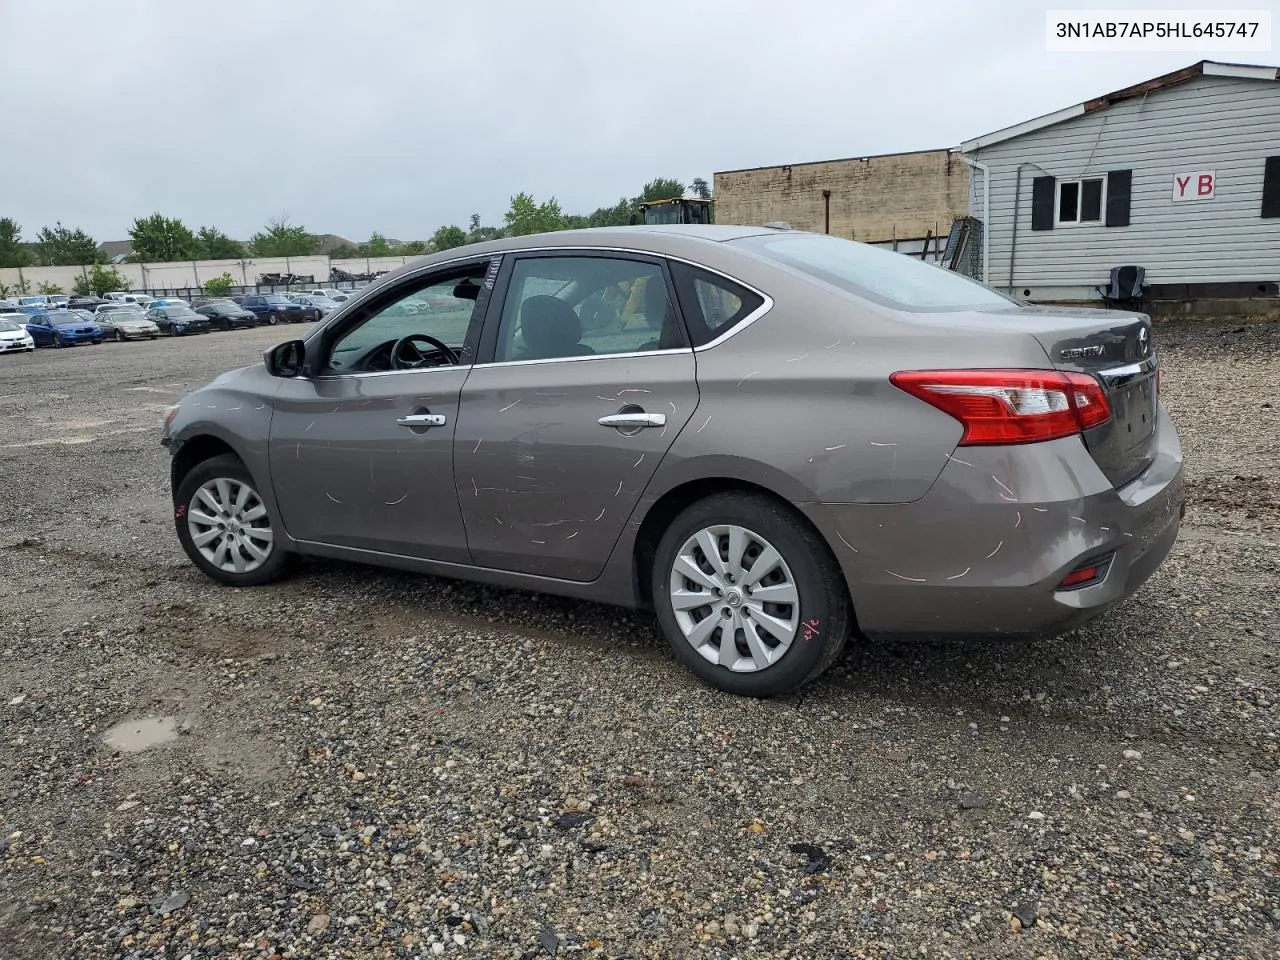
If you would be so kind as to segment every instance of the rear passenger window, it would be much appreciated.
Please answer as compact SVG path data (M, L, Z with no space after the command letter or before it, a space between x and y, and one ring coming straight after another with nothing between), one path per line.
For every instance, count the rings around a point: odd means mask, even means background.
M760 308L765 301L761 296L732 280L688 264L672 262L671 268L682 310L695 346L705 345L726 333Z
M666 280L659 265L645 261L595 256L521 257L515 261L503 309L495 351L495 361L547 360L577 357L644 353L688 347L680 320L670 300Z

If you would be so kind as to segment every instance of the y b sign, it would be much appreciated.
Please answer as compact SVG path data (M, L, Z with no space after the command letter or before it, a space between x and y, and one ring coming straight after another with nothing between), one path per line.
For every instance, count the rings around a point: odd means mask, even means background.
M1216 185L1216 172L1211 170L1180 173L1175 173L1173 177L1173 184L1172 201L1177 202L1213 199Z

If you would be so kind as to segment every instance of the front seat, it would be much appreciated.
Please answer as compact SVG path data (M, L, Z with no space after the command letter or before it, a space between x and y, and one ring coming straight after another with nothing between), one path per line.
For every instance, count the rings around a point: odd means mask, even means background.
M582 336L582 327L579 317L567 303L553 296L540 295L528 298L521 306L522 336L525 348L520 359L545 359L574 356L594 355L596 351L579 342Z

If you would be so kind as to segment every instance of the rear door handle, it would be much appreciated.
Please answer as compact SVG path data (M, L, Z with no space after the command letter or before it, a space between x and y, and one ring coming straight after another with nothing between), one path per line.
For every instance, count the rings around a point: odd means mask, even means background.
M442 426L446 424L447 420L446 416L442 414L415 414L401 417L396 420L397 424L408 427L423 427Z
M636 429L650 427L664 427L666 423L666 415L661 413L622 413L600 417L598 421L600 425L613 428L630 429Z

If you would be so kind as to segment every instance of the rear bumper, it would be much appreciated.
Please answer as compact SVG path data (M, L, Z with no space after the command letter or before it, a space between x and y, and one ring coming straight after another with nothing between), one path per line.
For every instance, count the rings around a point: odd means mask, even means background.
M831 544L848 581L860 628L869 635L916 636L1040 636L1061 633L1093 618L1132 593L1153 574L1175 543L1184 504L1182 451L1174 424L1160 409L1154 460L1143 474L1122 488L1113 490L1077 437L1035 445L959 449L926 497L907 504L800 504ZM1109 560L1104 577L1092 584L1078 589L1058 590L1064 577L1081 564L1102 558Z

